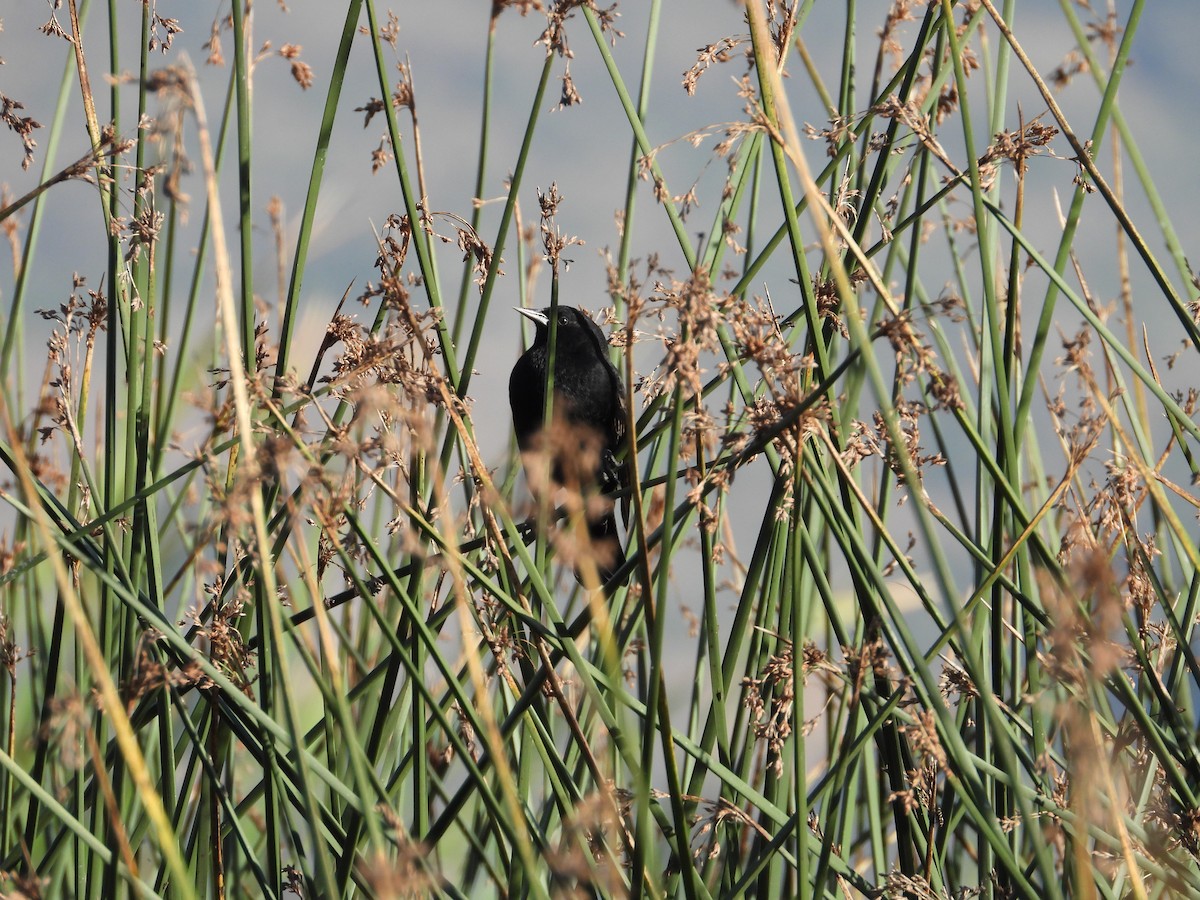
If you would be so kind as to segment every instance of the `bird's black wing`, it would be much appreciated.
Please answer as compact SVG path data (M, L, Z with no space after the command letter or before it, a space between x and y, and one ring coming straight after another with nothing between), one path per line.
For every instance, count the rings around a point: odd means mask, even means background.
M607 354L608 343L601 330L589 319L595 334L600 342L600 351L611 385L612 404L607 434L607 444L598 479L602 492L609 494L626 492L621 501L622 520L628 524L630 497L627 491L630 485L630 467L627 459L618 459L619 454L628 454L627 430L628 432L626 399L624 383L619 371L610 361Z

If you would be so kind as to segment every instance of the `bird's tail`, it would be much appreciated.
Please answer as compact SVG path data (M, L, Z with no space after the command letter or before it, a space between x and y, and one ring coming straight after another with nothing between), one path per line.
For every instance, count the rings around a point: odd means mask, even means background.
M587 525L592 552L596 565L601 585L608 584L626 561L614 512L610 506L608 512L597 518L589 518Z
M600 492L609 502L604 514L589 520L588 529L599 572L601 582L607 585L626 561L615 516L614 506L610 498L628 486L629 472L627 464L618 461L610 449L606 448L602 451L597 480ZM627 493L622 501L622 514L627 523L629 498Z

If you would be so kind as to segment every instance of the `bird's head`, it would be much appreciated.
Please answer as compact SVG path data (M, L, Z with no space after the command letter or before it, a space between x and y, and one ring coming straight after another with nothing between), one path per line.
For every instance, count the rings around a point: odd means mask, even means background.
M591 352L601 354L607 353L608 342L599 326L589 317L576 307L561 305L557 309L557 324L556 345L559 352ZM545 346L548 342L549 331L552 309L548 307L541 310L534 310L523 308L515 308L517 312L535 324L536 332L533 346Z

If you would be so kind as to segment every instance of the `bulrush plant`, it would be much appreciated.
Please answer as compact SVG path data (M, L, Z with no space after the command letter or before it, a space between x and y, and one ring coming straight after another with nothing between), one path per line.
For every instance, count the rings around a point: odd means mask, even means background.
M69 0L35 22L11 12L0 35L0 226L12 252L0 279L0 897L1025 897L1200 897L1200 693L1197 390L1200 290L1171 217L1190 214L1176 173L1152 169L1160 144L1188 144L1186 115L1138 128L1121 112L1122 80L1139 77L1135 98L1166 90L1137 62L1138 32L1171 27L1171 4L1074 2L1032 11L995 0L830 4L781 0L603 5L590 0L378 5L352 0L291 16L281 2L160 13L152 0L100 10ZM606 383L603 446L553 425L519 452L502 391L525 349L512 307L570 313ZM621 551L596 555L597 523ZM561 335L538 313L551 356Z

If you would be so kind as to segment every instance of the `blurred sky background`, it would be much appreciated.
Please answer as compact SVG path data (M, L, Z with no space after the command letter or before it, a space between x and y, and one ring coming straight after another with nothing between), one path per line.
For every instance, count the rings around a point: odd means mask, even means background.
M613 215L622 202L631 149L629 128L585 22L578 16L567 27L575 57L569 65L583 105L557 110L558 80L547 94L521 195L524 220L536 222L537 190L555 182L564 199L558 225L585 243L567 253L573 262L563 281L563 300L597 310L608 303L601 249L619 245ZM273 305L277 296L276 265L266 207L273 195L285 203L288 241L294 242L345 6L328 0L289 0L287 13L275 0L258 0L253 10L253 44L295 44L315 79L307 92L294 83L287 60L269 54L254 69L253 202L256 219L256 292ZM303 290L303 335L292 357L305 373L337 301L353 281L355 293L374 277L375 231L404 207L392 167L372 175L370 155L386 128L379 116L366 129L357 108L379 95L370 43L361 36L355 46L338 113ZM400 26L397 61L411 61L431 209L470 218L476 169L484 55L492 3L481 0L428 0L394 4ZM654 62L654 84L647 129L655 145L677 141L660 155L672 193L681 194L697 181L700 206L687 222L692 235L709 230L726 169L710 152L716 137L697 148L677 139L698 129L745 118L732 80L746 70L741 60L710 69L691 98L680 83L700 47L746 31L741 5L727 0L665 0ZM1200 79L1200 56L1195 49L1195 4L1162 0L1147 4L1119 100L1186 248L1195 245L1198 206L1196 85ZM45 147L69 50L67 42L38 31L54 11L49 0L25 0L0 6L0 92L25 104L25 113L43 123L34 166L22 172L20 139L0 132L0 181L16 197L37 185L48 162ZM92 186L79 182L56 186L49 195L23 317L27 371L40 378L45 327L32 312L64 301L77 271L94 287L104 274L105 249L98 197ZM508 10L498 20L494 107L485 199L499 197L519 150L545 53L535 42L545 25L543 16ZM493 464L502 462L511 430L506 395L507 374L519 351L515 244L508 241L505 272L489 313L489 342L470 390L480 442ZM158 1L157 14L177 18L183 30L154 65L171 65L186 55L199 71L214 129L231 69L203 65L211 26L229 13L228 3ZM1016 2L1015 32L1042 72L1058 66L1074 43L1057 3ZM1055 191L1068 204L1075 168L1069 161L1043 158L1033 161L1026 231L1044 248L1056 247ZM829 85L836 86L844 38L846 3L819 0L800 35ZM1112 218L1085 215L1078 250L1096 249L1083 263L1093 292L1105 303L1117 297ZM662 263L685 275L683 258L647 183L641 184L634 255L660 254ZM649 3L624 0L618 25L625 33L613 50L630 87L640 79ZM108 5L91 3L84 35L102 120L107 119ZM862 112L888 1L857 2ZM1090 134L1099 98L1094 82L1084 74L1058 95L1078 134ZM66 126L50 172L83 155L87 147L77 81L69 82ZM788 89L795 119L824 128L828 116L795 59ZM137 71L141 2L119 0L121 71ZM1046 107L1015 62L1006 127L1016 128L1018 103L1028 122ZM785 269L767 267L762 277L779 312L792 312L798 297ZM1144 313L1160 358L1179 347L1171 317L1157 307ZM1129 207L1157 253L1163 251L1148 210L1130 176ZM204 185L197 171L183 184L193 203L186 239L194 243L203 211ZM440 248L439 265L448 297L457 297L459 255L452 246ZM223 176L226 223L237 222L234 157L227 154ZM121 131L130 133L136 109L136 85L122 88ZM0 314L6 317L13 284L12 267L0 264ZM480 234L490 245L501 210L499 202L488 207ZM824 144L807 143L811 165L825 165ZM534 306L547 304L549 280L543 272ZM199 368L209 365L207 346L193 346ZM943 142L959 162L952 123ZM1011 202L1012 172L1004 170L1005 203ZM1135 267L1134 286L1149 283L1141 266ZM407 140L412 123L403 112L398 121ZM232 60L232 35L225 31L225 55ZM1059 137L1053 148L1069 157L1068 145ZM900 32L911 42L917 22ZM56 13L67 28L66 7ZM1106 146L1100 169L1109 170ZM989 135L975 135L982 150ZM1117 6L1123 20L1130 3Z

